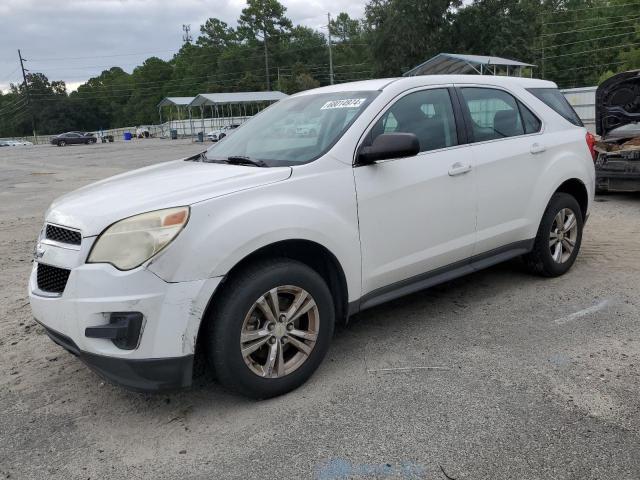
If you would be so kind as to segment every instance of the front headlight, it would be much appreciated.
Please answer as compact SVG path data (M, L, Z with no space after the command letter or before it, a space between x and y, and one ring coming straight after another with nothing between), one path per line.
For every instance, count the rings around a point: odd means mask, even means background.
M121 270L130 270L139 266L151 258L173 241L187 223L189 216L189 207L175 207L141 214L124 219L115 223L102 232L93 246L86 263L109 263Z

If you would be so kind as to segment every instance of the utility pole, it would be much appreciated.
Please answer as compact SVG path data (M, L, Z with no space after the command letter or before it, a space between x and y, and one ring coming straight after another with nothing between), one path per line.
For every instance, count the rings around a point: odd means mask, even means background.
M330 13L327 13L328 23L327 27L328 31L328 36L329 58L329 72L330 84L333 85L334 83L333 58L332 60L332 44L331 33L330 29L331 17Z
M265 64L266 86L266 90L269 91L271 90L269 72L268 48L267 43L267 32L266 17L264 21L263 36L264 51L265 59Z
M34 143L37 143L36 133L35 118L33 108L31 104L30 97L30 91L26 76L26 71L24 67L24 61L27 61L21 55L20 49L18 49L19 59L21 67L23 78L26 95L27 102L27 106L30 110L32 122L32 127Z

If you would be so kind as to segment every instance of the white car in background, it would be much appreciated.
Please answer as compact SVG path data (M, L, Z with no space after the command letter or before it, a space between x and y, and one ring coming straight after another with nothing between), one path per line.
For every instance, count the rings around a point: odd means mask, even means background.
M3 146L31 146L35 145L32 142L24 140L6 139L2 139L4 140L0 140L0 147Z
M230 138L195 156L125 173L58 198L46 213L29 282L29 296L33 314L53 339L108 379L134 389L149 390L190 386L195 355L206 356L221 383L248 396L262 398L283 394L301 385L313 374L327 353L336 321L388 301L519 256L531 272L548 277L563 275L571 268L580 250L583 228L594 198L594 137L565 117L567 110L545 100L538 90L557 88L552 82L510 77L450 75L371 80L310 90L284 99L252 118ZM302 138L279 136L294 118L316 123L318 136Z
M240 125L238 124L232 124L230 125L224 126L219 129L211 131L206 134L206 138L211 141L216 142L233 133Z

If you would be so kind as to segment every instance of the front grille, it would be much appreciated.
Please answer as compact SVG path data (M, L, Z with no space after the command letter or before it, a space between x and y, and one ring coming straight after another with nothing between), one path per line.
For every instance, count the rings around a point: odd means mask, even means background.
M77 231L53 225L46 225L45 238L56 241L62 243L77 245L81 245L81 233Z
M37 280L38 288L44 292L57 293L61 294L64 290L70 274L70 270L51 266L43 264L38 264L37 269Z

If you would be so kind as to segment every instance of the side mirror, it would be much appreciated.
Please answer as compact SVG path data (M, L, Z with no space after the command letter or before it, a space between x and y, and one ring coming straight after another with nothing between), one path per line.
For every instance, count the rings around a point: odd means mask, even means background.
M371 164L377 161L384 160L415 156L420 152L420 144L416 135L412 133L403 133L397 132L395 133L384 133L375 138L371 146L367 146L360 149L357 159L358 165L366 165Z

